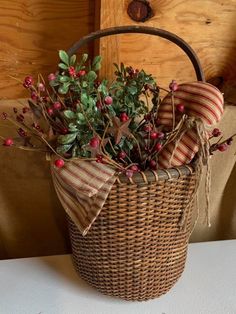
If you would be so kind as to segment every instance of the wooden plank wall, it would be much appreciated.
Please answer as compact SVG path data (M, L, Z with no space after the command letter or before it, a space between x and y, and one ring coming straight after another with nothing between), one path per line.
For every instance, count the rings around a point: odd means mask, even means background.
M102 6L100 25L101 28L124 25L141 25L152 26L165 29L174 33L186 40L194 49L197 53L200 59L207 78L218 77L223 77L228 84L235 85L236 67L235 59L236 51L236 0L149 0L154 12L154 17L144 23L137 23L131 20L127 13L127 7L131 0L101 0L101 8ZM105 65L102 75L108 74L111 76L112 71L110 69L113 61L122 61L126 64L141 68L155 75L162 86L166 86L172 78L182 81L191 80L195 79L194 73L190 63L187 58L180 49L162 39L155 38L151 36L135 34L129 35L121 35L115 39L110 40L106 39L101 41L100 52L103 56Z
M0 85L0 99L6 98L10 99L28 96L19 83L8 77L10 75L22 80L26 75L39 73L47 74L54 70L57 60L57 51L60 49L67 49L76 39L94 30L94 4L95 0L49 0L0 0L0 70L1 74Z

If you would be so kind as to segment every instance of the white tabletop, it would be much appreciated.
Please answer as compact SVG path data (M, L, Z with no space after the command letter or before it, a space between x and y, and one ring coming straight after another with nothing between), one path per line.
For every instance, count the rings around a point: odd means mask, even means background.
M102 295L79 278L75 272L69 255L20 259L0 261L0 314L7 314L127 314L236 314L236 240L190 244L186 268L182 277L173 289L167 294L158 299L145 302L129 302Z

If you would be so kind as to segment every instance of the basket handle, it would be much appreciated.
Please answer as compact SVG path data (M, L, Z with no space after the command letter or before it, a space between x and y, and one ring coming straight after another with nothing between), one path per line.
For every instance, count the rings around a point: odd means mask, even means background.
M90 42L96 39L111 35L126 33L140 33L153 35L161 37L166 39L174 43L182 49L186 54L189 58L195 70L196 76L199 81L205 81L205 77L198 58L194 51L183 39L172 33L164 30L152 27L140 26L123 26L119 27L115 27L99 30L83 37L72 46L68 51L68 53L70 56L77 52L81 47Z

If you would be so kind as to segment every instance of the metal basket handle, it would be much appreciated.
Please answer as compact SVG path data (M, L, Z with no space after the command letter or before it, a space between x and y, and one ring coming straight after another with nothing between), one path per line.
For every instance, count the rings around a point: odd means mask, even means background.
M140 26L123 26L119 27L116 27L99 30L88 35L83 37L72 46L68 51L68 53L70 56L77 52L81 47L90 42L96 39L101 38L107 36L125 33L140 33L153 35L161 37L166 39L174 43L182 49L186 54L189 58L195 70L196 76L199 81L205 81L205 77L198 58L196 54L192 48L182 39L176 35L170 32L160 29L152 27Z

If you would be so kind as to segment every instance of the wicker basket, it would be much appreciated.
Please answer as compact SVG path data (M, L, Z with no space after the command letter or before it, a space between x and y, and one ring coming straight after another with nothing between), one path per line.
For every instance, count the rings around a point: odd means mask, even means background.
M122 174L114 185L99 216L85 237L81 236L80 232L70 218L68 218L74 265L82 278L103 293L125 299L142 301L154 298L164 294L171 289L181 275L185 265L190 229L193 205L193 197L196 187L196 175L191 166L184 166L177 169L161 170L157 172L148 172L135 174L131 181ZM160 36L168 39L180 46L187 54L192 62L199 80L204 80L201 68L198 59L190 47L178 37L165 31L153 28L136 26L114 28L96 32L85 37L78 42L69 50L69 55L74 53L84 44L99 37L120 33L146 33ZM184 227L179 225L183 217L185 222Z

